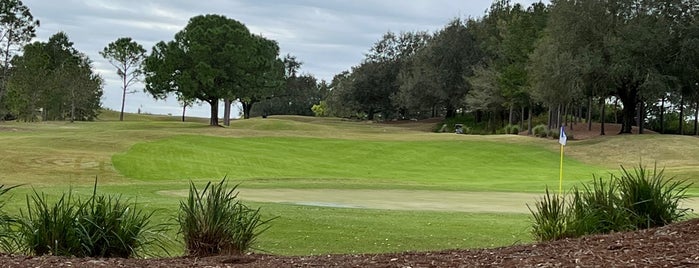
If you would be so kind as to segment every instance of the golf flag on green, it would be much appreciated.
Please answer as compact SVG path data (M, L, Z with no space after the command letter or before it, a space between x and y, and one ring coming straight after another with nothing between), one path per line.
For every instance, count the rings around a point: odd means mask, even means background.
M563 193L562 192L563 168L563 164L564 148L567 142L567 137L565 133L563 125L562 127L561 125L559 138L560 150L560 158L559 187L559 194Z

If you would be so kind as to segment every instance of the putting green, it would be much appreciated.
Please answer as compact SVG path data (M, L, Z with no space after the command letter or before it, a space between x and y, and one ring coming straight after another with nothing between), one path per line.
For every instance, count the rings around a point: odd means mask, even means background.
M278 203L314 206L372 209L407 210L422 211L443 211L499 213L530 213L527 204L533 206L534 202L541 198L541 194L525 193L497 192L428 191L416 190L350 190L328 189L240 189L238 197L245 201ZM699 212L699 198L691 198L684 201L682 207L690 208ZM188 192L184 190L177 191L161 191L157 193L164 195L187 196Z

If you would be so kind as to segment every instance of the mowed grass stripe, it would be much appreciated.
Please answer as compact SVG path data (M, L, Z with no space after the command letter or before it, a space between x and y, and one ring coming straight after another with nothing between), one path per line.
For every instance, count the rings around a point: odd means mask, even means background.
M118 154L112 157L115 168L126 177L141 180L197 179L219 179L224 176L239 179L311 179L332 180L343 179L370 182L395 183L398 188L408 185L429 186L433 188L455 189L515 191L542 191L545 185L558 186L558 155L542 147L484 141L365 141L330 139L286 137L233 138L183 135L151 142L136 144L123 154ZM566 167L566 176L571 184L580 180L589 180L592 173L599 173L601 168L585 165L568 158L565 163Z

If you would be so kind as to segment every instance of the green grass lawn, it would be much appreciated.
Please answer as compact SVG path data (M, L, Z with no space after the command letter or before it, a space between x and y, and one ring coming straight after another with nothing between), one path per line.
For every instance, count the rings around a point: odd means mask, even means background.
M190 179L216 179L225 176L235 179L254 180L266 182L274 178L273 185L294 188L341 188L345 187L437 189L486 191L542 192L546 185L558 186L558 155L542 147L520 144L508 144L491 141L469 140L447 141L366 141L288 137L269 137L235 138L187 135L136 144L124 154L118 154L113 157L114 168L127 177L146 181L155 180ZM600 170L567 158L565 165L568 186L582 179L589 180L590 174Z
M23 207L24 197L32 188L55 196L71 188L77 193L88 195L97 176L101 192L122 195L136 201L146 210L156 210L157 222L171 222L182 197L162 192L187 190L189 178L202 184L209 180L217 181L226 176L234 183L242 182L242 188L279 189L391 189L543 193L545 185L558 188L558 148L557 141L509 135L477 136L429 133L410 125L355 122L331 118L279 117L235 121L229 128L208 127L205 119L188 119L188 123L178 122L179 118L147 115L127 115L125 122L114 121L119 115L108 111L96 122L48 122L29 124L13 122L0 123L0 185L27 184L15 191L7 209L15 212ZM283 203L251 203L261 208L265 217L278 217L259 241L258 250L288 255L364 252L387 252L454 248L493 247L530 242L528 214L475 213L416 210L412 211L303 206ZM603 176L620 164L637 165L640 158L646 164L657 163L679 177L693 179L699 174L698 139L689 137L661 136L626 136L586 141L571 141L566 148L565 175L566 188L582 181L589 181L593 173ZM689 192L698 193L696 184Z

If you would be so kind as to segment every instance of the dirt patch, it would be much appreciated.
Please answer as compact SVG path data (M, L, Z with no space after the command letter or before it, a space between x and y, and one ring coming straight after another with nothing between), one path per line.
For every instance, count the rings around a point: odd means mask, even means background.
M590 130L587 123L579 123L573 124L566 126L565 131L568 136L572 136L574 140L581 140L594 138L608 136L614 136L619 135L621 128L621 124L606 123L604 124L605 132L605 136L601 135L601 123L597 123L593 122ZM648 129L644 129L644 134L658 134L658 133ZM632 134L638 134L638 127L632 127ZM520 132L520 135L527 135L527 130Z

